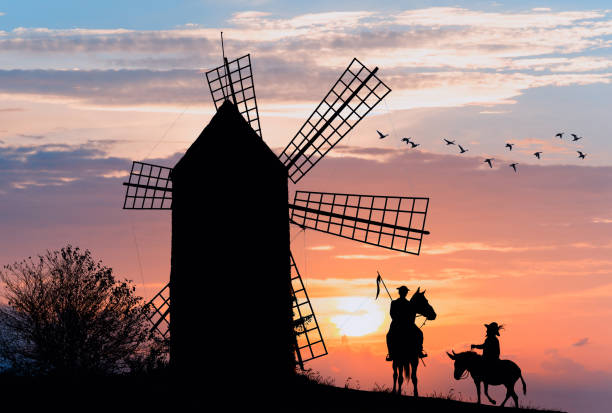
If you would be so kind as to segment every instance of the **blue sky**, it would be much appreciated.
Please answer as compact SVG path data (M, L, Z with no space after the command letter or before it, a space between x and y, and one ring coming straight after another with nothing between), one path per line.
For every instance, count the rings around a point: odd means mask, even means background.
M233 13L246 10L255 10L273 13L281 17L314 12L363 10L392 11L438 6L458 6L487 11L514 11L540 7L546 7L556 10L606 9L610 7L609 2L592 0L579 2L566 0L548 1L459 1L367 1L359 0L346 2L340 1L313 0L306 2L254 0L230 0L226 1L194 0L185 1L143 0L124 1L120 0L97 1L59 0L54 1L30 0L11 1L3 0L0 4L0 12L6 13L0 20L0 29L9 30L20 27L75 28L124 28L140 30L169 29L188 23L193 23L215 27L221 22L231 17Z

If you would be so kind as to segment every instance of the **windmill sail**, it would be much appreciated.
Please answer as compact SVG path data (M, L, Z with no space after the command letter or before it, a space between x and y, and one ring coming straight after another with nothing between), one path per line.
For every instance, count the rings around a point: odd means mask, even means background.
M123 209L171 209L172 201L172 168L165 167L141 162L133 162L128 181L123 184L127 187L125 196Z
M157 330L163 338L168 339L170 332L169 328L170 324L170 288L168 283L150 300L148 304L152 310L148 317L148 318L152 325L151 330Z
M293 257L290 252L293 316L296 344L295 349L297 362L303 371L303 364L308 361L328 354L317 320L301 277Z
M206 73L207 80L216 110L218 110L225 100L230 99L237 106L240 113L251 126L258 135L262 137L251 65L250 53L218 67Z
M423 236L430 233L424 229L428 206L429 198L416 197L382 196L296 191L293 205L289 204L290 212L290 219L297 225L346 238L389 249L419 255Z
M284 150L279 157L282 163L287 167L289 176L293 183L297 183L319 160L345 136L391 91L376 75L378 67L371 71L355 58L351 63Z

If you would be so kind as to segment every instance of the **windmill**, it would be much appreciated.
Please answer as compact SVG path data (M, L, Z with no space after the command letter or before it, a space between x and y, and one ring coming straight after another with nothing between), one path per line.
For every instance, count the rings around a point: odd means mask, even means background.
M262 140L250 56L246 55L207 72L206 76L217 112L175 167L171 168L134 161L128 181L123 209L172 209L172 248L170 281L152 300L154 328L170 339L171 364L178 371L189 371L195 365L218 361L212 354L217 354L224 362L241 369L245 359L265 359L269 370L280 377L293 375L296 366L328 353L301 277L290 250L289 223L388 249L419 255L423 236L430 233L424 229L429 199L420 197L386 196L300 191L295 191L293 201L289 203L288 178L296 184L391 91L376 75L378 68L370 71L355 57L280 155L276 156ZM231 283L239 291L235 297L218 296L222 281ZM215 338L205 340L201 326L204 317ZM227 354L243 356L243 360L229 361L223 356Z

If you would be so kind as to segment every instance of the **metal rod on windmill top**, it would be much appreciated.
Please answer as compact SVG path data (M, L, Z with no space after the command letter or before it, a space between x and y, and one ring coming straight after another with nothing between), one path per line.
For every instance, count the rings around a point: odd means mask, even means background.
M221 32L221 38L222 52L225 70L226 78L226 83L229 84L230 89L232 98L234 105L237 105L237 101L236 99L230 72L229 67L228 60L225 56L224 49L223 36L223 32Z

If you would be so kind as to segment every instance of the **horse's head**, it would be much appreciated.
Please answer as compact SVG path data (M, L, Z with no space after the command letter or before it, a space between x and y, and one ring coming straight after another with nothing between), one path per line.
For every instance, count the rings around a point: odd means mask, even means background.
M426 290L421 291L419 286L417 290L413 295L410 301L414 306L416 312L424 316L429 320L435 320L437 315L433 308L429 303L425 295Z
M451 354L447 352L448 357L454 361L454 378L457 380L467 377L467 373L473 361L473 357L472 356L477 354L470 351L459 353L455 353L453 349Z

